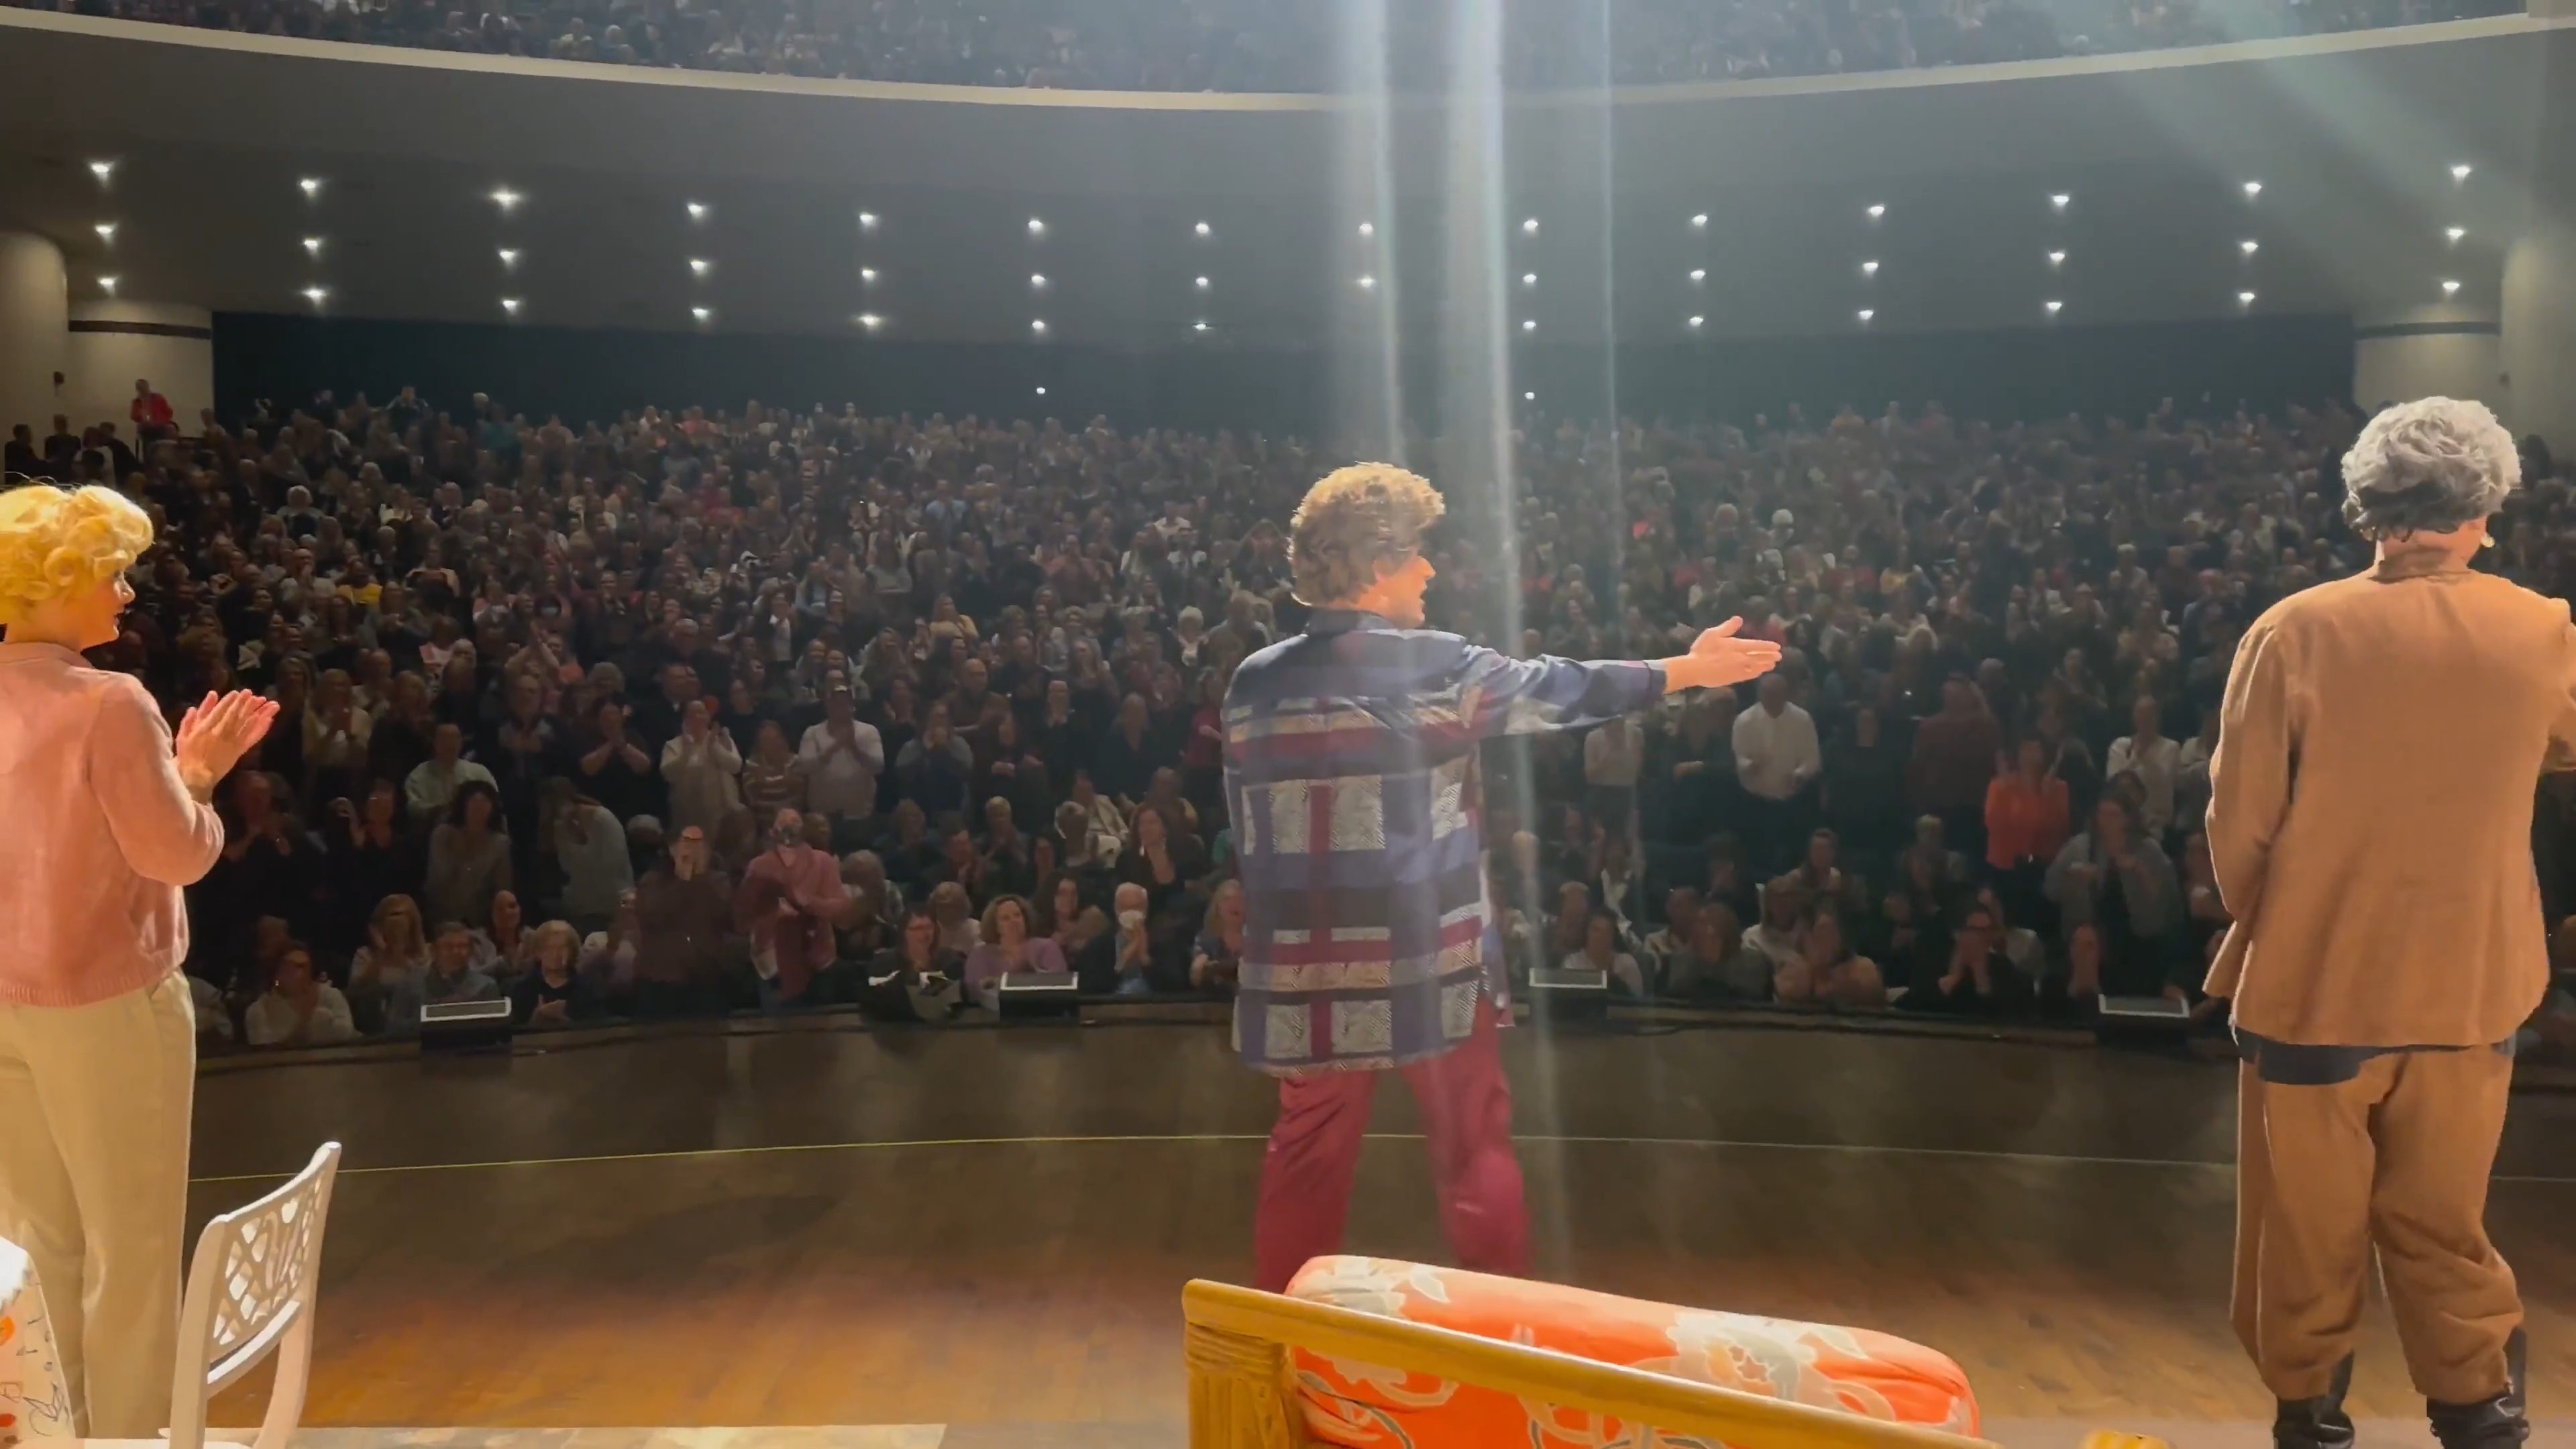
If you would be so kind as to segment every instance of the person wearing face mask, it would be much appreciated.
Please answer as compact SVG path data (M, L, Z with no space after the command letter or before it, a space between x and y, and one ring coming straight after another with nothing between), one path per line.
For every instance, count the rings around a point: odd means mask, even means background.
M175 1340L197 1029L188 983L178 972L190 940L181 891L212 869L225 844L212 801L217 784L268 731L278 706L243 692L207 696L185 714L175 736L137 678L91 668L80 655L119 638L120 616L135 595L125 575L154 541L151 518L121 494L95 486L70 492L39 484L0 493L0 793L9 815L14 867L0 873L0 1235L27 1247L51 1299L75 1435L149 1438L166 1422Z
M821 846L829 840L829 823L822 818L782 809L773 820L766 850L748 866L735 898L736 925L750 938L752 962L762 1006L767 1011L806 1003L817 976L836 960L835 928L847 917L849 902L837 859Z

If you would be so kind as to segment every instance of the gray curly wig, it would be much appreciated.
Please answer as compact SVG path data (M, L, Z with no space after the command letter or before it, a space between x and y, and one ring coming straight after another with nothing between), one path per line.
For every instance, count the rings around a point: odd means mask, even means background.
M2341 461L2348 494L2343 515L2358 533L2374 539L2417 532L2448 532L2495 513L2520 481L2521 465L2513 438L2488 408L2477 402L2436 396L2388 407L2371 420Z

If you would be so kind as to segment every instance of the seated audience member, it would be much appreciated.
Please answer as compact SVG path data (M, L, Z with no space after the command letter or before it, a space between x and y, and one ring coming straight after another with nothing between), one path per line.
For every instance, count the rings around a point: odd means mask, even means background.
M2180 773L2180 745L2160 732L2162 704L2152 696L2141 692L2131 706L2133 734L2113 741L2103 760L2103 774L2109 779L2133 772L2138 778L2141 791L2138 828L2145 837L2160 840L2172 822Z
M434 919L480 922L491 919L494 899L513 885L512 843L502 831L499 794L493 785L469 779L455 789L446 820L431 831L423 903Z
M370 915L367 944L359 948L351 962L350 993L374 1030L382 1028L387 1003L398 993L406 991L417 997L416 981L430 971L431 949L417 903L410 896L397 894L382 897Z
M1964 1015L1996 1016L2018 1014L2032 1004L2032 986L2001 948L2001 926L1996 912L1985 903L1971 902L1950 934L1949 949L1938 973L1926 985L1909 992L1902 1004L1908 1008Z
M1740 920L1758 916L1760 908L1760 887L1744 864L1740 845L1732 834L1721 833L1708 839L1701 875L1703 904L1725 904Z
M984 813L985 829L982 878L989 894L1027 895L1035 890L1039 872L1027 838L1018 828L1009 800L996 796L986 802Z
M1239 881L1229 880L1220 883L1214 890L1192 954L1189 976L1191 987L1222 997L1234 996L1242 957L1245 918L1243 889Z
M750 863L736 892L736 927L748 939L757 992L765 1011L807 1004L810 989L836 959L835 930L849 909L837 859L827 850L831 824L823 817L782 810L772 820L767 849Z
M431 735L432 756L409 772L404 789L410 815L415 822L426 823L446 817L460 787L473 782L497 792L497 784L485 766L464 758L465 736L460 725L444 722L436 727Z
M964 887L953 881L943 881L930 888L925 904L939 930L939 946L964 958L982 941L981 923L972 910L972 903Z
M1087 827L1094 837L1092 863L1104 867L1113 866L1126 847L1129 826L1116 801L1096 790L1090 770L1085 766L1072 770L1066 804L1080 808ZM1073 856L1066 856L1067 863L1072 863Z
M964 892L971 907L979 911L996 893L987 880L988 863L977 849L972 834L960 823L943 833L941 860L923 874L921 884L929 886L953 883Z
M1761 917L1742 937L1741 946L1768 963L1773 986L1766 996L1777 993L1777 984L1783 975L1801 968L1805 954L1801 941L1802 921L1808 906L1794 886L1777 880L1760 891Z
M935 882L931 874L944 859L941 843L930 835L926 813L917 801L906 799L898 801L889 815L890 829L876 846L889 880L901 887L912 900L922 897Z
M914 908L903 917L898 943L878 952L866 965L864 1002L871 1015L890 1020L944 1022L960 1003L964 971L964 958L939 946L939 927L926 908Z
M2162 995L2192 964L2178 952L2181 910L2176 873L2158 845L2139 834L2131 808L2117 792L2107 790L2096 806L2089 830L2067 842L2046 874L2047 895L2058 907L2062 932L2090 924L2101 933L2103 994L2116 996Z
M1614 991L1631 998L1646 996L1645 978L1634 957L1620 948L1619 923L1615 914L1606 909L1596 909L1588 921L1584 948L1561 959L1559 968L1569 971L1599 971L1607 977Z
M1204 857L1194 838L1174 834L1167 811L1149 803L1137 809L1133 836L1114 870L1117 881L1142 885L1147 892L1149 916L1159 916L1188 888L1204 867Z
M1665 924L1638 943L1639 961L1654 983L1667 982L1671 963L1686 953L1702 907L1697 892L1688 886L1677 886L1666 893L1664 909Z
M1819 828L1809 835L1799 864L1782 878L1807 901L1827 905L1839 912L1857 912L1865 908L1868 897L1862 879L1842 865L1840 837L1830 828Z
M905 911L903 892L887 878L881 858L874 851L860 850L843 857L842 878L849 897L849 913L841 928L842 955L847 959L866 961L881 951L899 944L899 934Z
M1947 832L1940 816L1927 814L1917 818L1913 839L1898 855L1896 871L1900 884L1910 882L1946 890L1966 884L1972 877L1970 864L1965 856L1946 846Z
M1598 905L1612 914L1619 940L1624 944L1639 937L1644 914L1644 889L1642 875L1633 862L1627 835L1607 833L1601 841L1598 856L1601 865L1589 880L1597 893Z
M1798 956L1793 963L1775 973L1773 987L1775 998L1784 1003L1818 1005L1839 1008L1877 1008L1885 1005L1886 993L1877 964L1851 951L1839 917L1828 908L1810 911L1797 936Z
M1774 970L1768 958L1745 947L1740 926L1732 909L1720 903L1698 907L1684 948L1666 960L1662 994L1676 999L1703 1002L1758 1002L1770 1000Z
M1581 951L1588 937L1590 921L1594 908L1590 887L1582 879L1567 879L1558 884L1554 911L1544 926L1543 964L1554 967L1565 957Z
M1109 929L1097 933L1085 948L1078 977L1085 993L1126 996L1148 995L1158 988L1145 886L1126 881L1114 889Z
M1080 804L1069 800L1056 806L1052 834L1060 864L1070 871L1105 872L1113 868L1122 847L1116 837L1100 831L1093 825L1090 813Z
M969 994L986 1009L998 1009L1000 978L1009 973L1066 974L1070 968L1052 939L1032 933L1027 902L1015 895L999 895L986 908L981 921L981 942L966 956L964 982Z
M394 1036L415 1036L421 1030L421 1013L425 1006L500 999L500 990L491 977L473 968L474 942L472 931L460 921L441 924L432 944L429 969L425 974L406 977L390 986L385 995L385 1031Z
M570 781L560 779L552 783L558 797L551 845L564 879L561 899L563 913L578 929L593 930L602 927L635 882L627 830L601 801L575 793Z
M605 1005L577 968L581 942L575 929L565 920L546 921L531 934L536 942L533 967L509 992L514 1018L521 1027L536 1029L561 1028L606 1015Z
M632 1012L644 1020L722 1012L724 975L739 955L733 927L733 887L714 867L705 831L692 825L680 830L666 859L650 870L635 889L636 949Z
M317 976L310 952L301 943L293 943L275 959L268 988L246 1009L243 1022L245 1039L252 1047L333 1045L358 1039L351 1006L342 991Z
M527 970L532 963L533 935L525 923L524 910L517 894L504 890L493 896L487 925L476 931L475 967L503 982L512 981Z
M1078 925L1086 904L1080 878L1070 871L1060 870L1042 880L1032 900L1032 909L1035 915L1033 930L1054 940L1070 963L1076 956Z
M633 890L628 891L603 929L581 939L577 970L583 982L609 1014L622 1012L630 1008L637 984L636 966L639 954L640 934Z

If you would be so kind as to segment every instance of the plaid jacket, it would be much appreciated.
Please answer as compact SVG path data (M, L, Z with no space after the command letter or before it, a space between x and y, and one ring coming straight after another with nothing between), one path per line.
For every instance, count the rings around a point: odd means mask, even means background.
M1469 1037L1483 992L1501 985L1504 959L1486 890L1476 746L1488 736L1584 726L1643 709L1663 695L1663 670L1651 663L1513 659L1442 632L1399 630L1377 615L1321 609L1303 632L1253 654L1237 669L1224 705L1224 777L1245 894L1246 921L1233 1035L1247 1064L1275 1075L1390 1068L1437 1056Z

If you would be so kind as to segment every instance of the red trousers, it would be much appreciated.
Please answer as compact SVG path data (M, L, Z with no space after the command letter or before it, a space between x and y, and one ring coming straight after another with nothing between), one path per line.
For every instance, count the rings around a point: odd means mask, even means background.
M1510 1135L1511 1095L1499 1058L1495 1020L1488 1011L1467 1041L1439 1057L1400 1068L1415 1094L1431 1156L1444 1227L1460 1265L1473 1271L1525 1276L1530 1256L1523 1182ZM1268 1142L1255 1222L1258 1288L1280 1292L1309 1258L1339 1252L1378 1071L1318 1072L1280 1081L1281 1112Z

